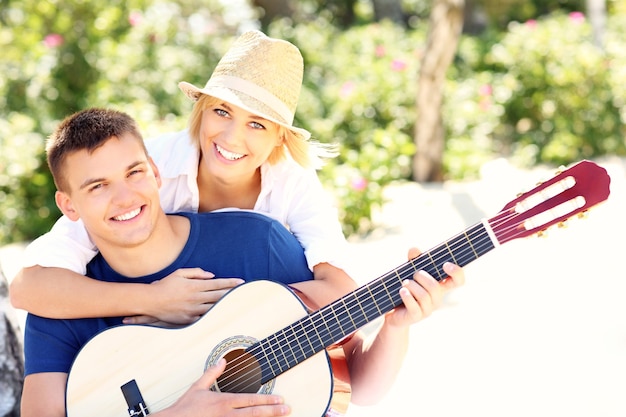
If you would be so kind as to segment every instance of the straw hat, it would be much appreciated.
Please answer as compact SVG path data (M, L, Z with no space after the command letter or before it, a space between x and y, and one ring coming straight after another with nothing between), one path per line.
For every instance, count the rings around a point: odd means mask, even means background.
M298 48L287 41L271 38L258 31L249 31L239 37L218 63L206 85L201 89L187 82L179 82L179 88L189 97L196 102L202 93L218 98L278 124L284 126L308 139L311 135L308 131L292 126L303 79L303 59Z

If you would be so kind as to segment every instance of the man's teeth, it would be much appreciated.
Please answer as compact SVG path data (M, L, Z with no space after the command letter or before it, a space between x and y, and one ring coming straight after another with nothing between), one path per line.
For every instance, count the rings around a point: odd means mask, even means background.
M221 155L226 159L231 160L236 160L240 159L245 156L245 155L232 152L226 150L218 145L216 145L216 148Z
M139 209L138 207L137 209L122 215L114 217L113 219L118 221L122 221L129 220L137 216L141 211L140 207Z

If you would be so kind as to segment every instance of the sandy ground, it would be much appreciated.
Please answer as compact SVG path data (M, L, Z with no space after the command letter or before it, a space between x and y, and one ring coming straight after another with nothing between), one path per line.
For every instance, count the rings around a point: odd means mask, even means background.
M411 329L411 347L402 372L383 401L374 407L351 406L347 417L365 417L387 415L416 415L428 417L476 416L489 417L515 416L626 417L626 275L621 256L625 255L626 222L622 217L626 207L626 160L606 159L597 162L608 170L612 180L610 200L590 211L586 219L571 221L567 228L550 230L546 238L532 237L507 243L466 267L467 285L449 294L444 307ZM552 172L544 170L518 171L503 161L495 161L484 167L482 179L476 182L435 185L406 184L388 189L389 201L380 215L381 230L351 245L353 264L351 273L363 284L405 262L407 249L415 245L425 250L451 237L483 218L493 216L518 193L531 189L537 182L551 177ZM11 245L0 249L0 262L9 278L13 276L21 257L22 245ZM17 312L18 321L23 321L23 312Z

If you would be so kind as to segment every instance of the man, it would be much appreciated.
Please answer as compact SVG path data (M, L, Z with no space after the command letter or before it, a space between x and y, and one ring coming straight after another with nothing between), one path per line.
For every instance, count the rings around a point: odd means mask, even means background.
M56 204L69 219L83 221L100 254L88 265L88 275L102 281L153 283L180 268L198 267L221 276L238 276L247 280L270 279L287 284L310 280L312 276L298 242L279 224L261 215L247 212L166 215L160 207L158 191L160 180L158 170L148 156L142 139L132 119L123 113L92 108L65 119L51 137L47 148L49 165L57 185ZM25 333L26 376L22 401L22 416L57 417L65 415L65 387L71 365L78 352L94 334L121 322L121 318L56 320L29 315ZM424 273L418 273L413 281L407 282L399 292L405 306L388 314L378 332L367 340L358 332L343 345L352 383L353 402L363 404L377 400L392 382L402 362L407 346L409 325L428 315L441 301L443 286ZM207 390L224 369L224 361L210 367L173 405L161 410L151 410L151 415L160 416L220 416L235 415L277 416L289 414L289 408L280 397L270 395L217 393ZM446 272L453 277L448 286L463 283L462 269L446 264Z

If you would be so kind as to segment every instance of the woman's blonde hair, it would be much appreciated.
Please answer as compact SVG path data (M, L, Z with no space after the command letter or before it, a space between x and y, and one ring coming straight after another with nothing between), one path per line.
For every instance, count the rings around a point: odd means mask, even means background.
M301 166L306 168L309 167L320 168L324 163L323 159L335 157L337 154L336 146L331 144L324 144L314 141L305 139L302 135L287 128L281 125L277 124L279 136L283 139L283 146L276 147L268 157L268 162L273 165L287 158L288 155ZM221 100L208 95L202 94L195 103L191 112L189 120L189 134L194 145L200 150L200 132L202 121L203 111L218 104Z

